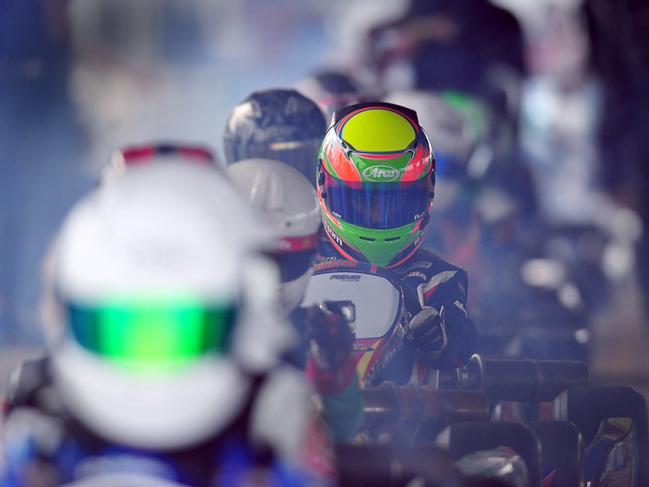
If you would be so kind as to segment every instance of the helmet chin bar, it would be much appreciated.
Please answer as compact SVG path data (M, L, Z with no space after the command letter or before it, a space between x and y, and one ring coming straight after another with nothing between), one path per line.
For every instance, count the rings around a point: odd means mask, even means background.
M225 429L242 406L250 390L250 380L232 360L214 357L203 357L175 374L136 374L115 364L99 358L77 346L74 342L66 341L59 353L53 356L54 378L56 386L61 392L66 408L87 427L102 437L115 442L133 447L169 450L190 447Z
M300 305L305 294L312 272L312 267L306 273L294 280L282 283L280 286L280 298L283 311L288 314Z

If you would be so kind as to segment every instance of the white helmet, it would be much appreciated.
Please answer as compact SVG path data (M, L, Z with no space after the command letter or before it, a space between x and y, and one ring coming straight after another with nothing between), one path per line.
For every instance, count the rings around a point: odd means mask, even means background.
M478 156L476 152L485 140L488 120L487 108L475 98L454 92L436 93L427 91L409 90L390 93L386 101L408 107L416 111L419 116L420 122L428 137L436 157L436 175L437 179L445 177L444 159L448 158L448 164L453 166L445 169L453 176L460 172L464 175L475 178L481 176L485 168L475 166L480 162L473 159Z
M311 266L319 238L321 220L319 207L313 186L301 173L292 167L279 161L267 159L249 159L234 163L226 168L226 173L258 212L261 224L268 226L273 237L273 244L267 253L278 265L281 275L280 295L284 311L289 312L299 305L304 295L312 271Z
M485 106L473 98L453 92L437 93L427 91L407 90L394 92L387 97L386 101L408 107L416 111L422 126L428 137L436 158L436 190L435 198L436 206L440 211L451 205L456 198L463 184L469 180L477 180L485 174L493 159L493 150L486 140L487 112Z
M277 286L278 276L273 264L253 254L254 248L264 245L264 236L257 232L245 204L221 173L208 166L171 162L133 167L113 181L94 190L74 207L61 229L54 251L48 342L51 351L55 384L70 412L93 431L112 441L141 448L174 449L197 444L222 430L241 409L250 391L250 368L256 373L272 366L290 342L290 329L268 311L277 297L269 291Z

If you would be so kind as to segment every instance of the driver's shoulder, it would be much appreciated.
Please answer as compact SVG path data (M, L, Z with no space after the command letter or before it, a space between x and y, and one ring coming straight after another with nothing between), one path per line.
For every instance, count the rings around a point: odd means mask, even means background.
M452 273L459 276L465 276L466 272L460 267L451 263L436 253L430 250L424 248L420 248L414 253L412 257L402 264L394 269L398 273L405 276L413 272L417 272L426 277L429 277L444 272Z
M6 395L9 411L22 407L31 407L38 408L43 401L43 396L47 396L51 387L51 369L49 356L45 355L38 358L26 360L20 363L12 372L8 383Z

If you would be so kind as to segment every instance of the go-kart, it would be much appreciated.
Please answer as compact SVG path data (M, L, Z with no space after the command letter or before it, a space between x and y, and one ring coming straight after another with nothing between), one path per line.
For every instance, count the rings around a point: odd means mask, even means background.
M407 374L402 382L394 382L389 371L396 361L403 360L409 314L405 308L405 292L387 271L361 267L336 269L329 267L314 273L304 301L306 305L327 301L343 301L348 310L346 314L356 337L353 350L365 399L365 428L360 437L368 449L373 444L388 444L393 449L376 456L381 459L391 451L394 456L403 448L416 448L434 443L446 451L469 476L501 478L517 485L545 486L582 485L649 486L649 436L647 432L647 409L643 398L630 388L610 386L590 386L588 366L583 362L522 359L496 359L475 355L465 367L436 375L424 384L413 383ZM543 414L533 422L524 414L506 416L498 412L507 403L543 405ZM519 469L522 458L526 473L513 479L505 479L503 472ZM348 452L341 456L341 473L354 470L348 463L353 455Z

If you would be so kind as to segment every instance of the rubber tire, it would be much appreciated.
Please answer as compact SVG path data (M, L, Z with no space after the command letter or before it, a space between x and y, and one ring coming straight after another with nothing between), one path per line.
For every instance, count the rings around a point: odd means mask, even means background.
M649 486L649 435L647 405L643 396L630 387L618 386L604 386L594 385L573 388L565 391L556 398L553 405L553 413L554 419L573 423L581 431L586 446L593 440L602 421L614 417L628 417L632 419L636 429L639 459L638 472L638 485Z
M540 487L541 483L540 456L540 444L532 430L523 424L510 422L466 422L450 425L439 434L437 444L448 451L454 460L458 460L466 455L483 450L489 450L501 446L508 446L518 453L527 466L529 479L530 487Z
M362 486L393 487L406 485L415 477L420 476L425 479L427 487L453 487L464 485L461 475L454 466L453 462L448 453L433 445L419 445L414 447L344 444L337 444L335 450L336 465L339 478L338 483L341 487L354 486Z
M584 447L583 438L577 427L571 423L560 421L539 421L528 424L534 432L541 443L541 465L544 470L553 467L557 469L552 485L556 486L577 487L585 487L584 456Z

